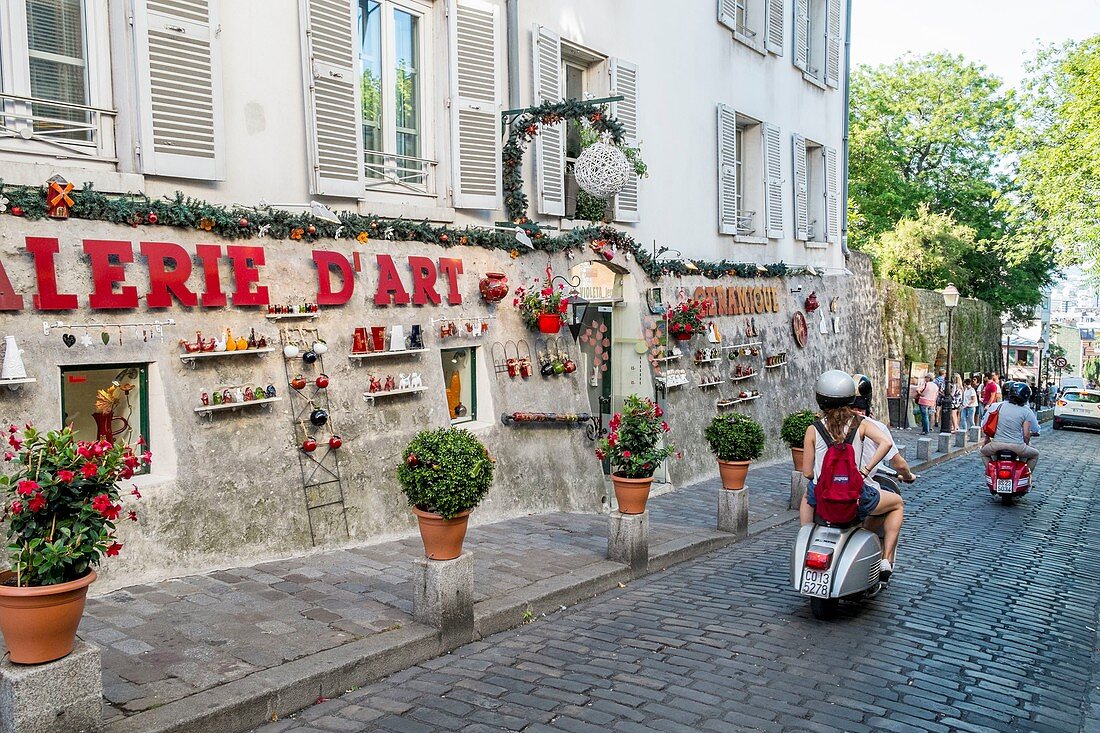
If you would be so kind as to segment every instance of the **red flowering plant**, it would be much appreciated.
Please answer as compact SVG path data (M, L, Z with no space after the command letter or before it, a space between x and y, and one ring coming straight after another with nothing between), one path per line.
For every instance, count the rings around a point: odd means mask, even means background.
M130 446L103 441L91 442L77 440L70 426L58 431L41 432L28 424L18 437L19 429L13 425L8 428L10 449L3 457L12 467L6 475L0 475L0 491L4 496L3 518L7 522L12 581L18 586L39 586L59 584L83 577L105 557L118 555L123 545L116 540L116 522L137 520L137 512L124 510L119 482L131 478L142 466L150 464L151 454L147 451L139 454ZM141 498L135 487L129 496Z
M661 463L675 453L675 446L662 444L664 436L670 429L668 423L664 421L662 408L650 399L631 394L625 399L623 411L614 415L608 425L609 434L598 442L596 454L600 460L607 458L617 468L615 475L626 478L650 478Z
M703 315L710 309L710 301L689 299L684 302L669 307L667 311L667 317L669 333L675 337L683 339L689 338L701 332L703 328Z
M520 286L515 289L514 294L513 304L520 312L521 316L528 327L535 330L538 325L538 316L545 314L552 314L563 315L568 311L569 300L564 291L564 284L553 285L551 272L548 267L546 279L535 278L529 286Z

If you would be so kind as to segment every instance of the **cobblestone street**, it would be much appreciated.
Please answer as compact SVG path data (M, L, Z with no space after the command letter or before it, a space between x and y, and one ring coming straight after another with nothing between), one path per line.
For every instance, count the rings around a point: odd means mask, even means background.
M969 456L932 468L907 492L908 518L899 552L899 571L886 593L828 623L813 620L807 603L787 586L787 565L793 523L509 632L502 633L259 729L259 733L290 731L640 731L1097 731L1097 612L1100 607L1100 568L1088 557L1100 544L1100 519L1088 510L1100 491L1100 434L1064 430L1042 436L1037 489L1016 507L1002 507L985 493L978 457Z

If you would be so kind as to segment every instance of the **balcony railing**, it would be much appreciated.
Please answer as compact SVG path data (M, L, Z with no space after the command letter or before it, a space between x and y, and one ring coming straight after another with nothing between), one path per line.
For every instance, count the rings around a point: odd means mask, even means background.
M364 155L365 174L367 179L367 188L395 185L419 192L426 192L430 190L431 178L438 161L411 156L368 151Z
M737 216L737 233L743 235L748 235L755 232L755 227L754 223L755 211L740 211Z
M46 154L61 157L78 157L114 160L113 122L117 111L108 109L4 93L0 93L0 146L10 150Z
M816 234L817 220L813 220L808 223L806 231L806 237L807 241L816 241Z

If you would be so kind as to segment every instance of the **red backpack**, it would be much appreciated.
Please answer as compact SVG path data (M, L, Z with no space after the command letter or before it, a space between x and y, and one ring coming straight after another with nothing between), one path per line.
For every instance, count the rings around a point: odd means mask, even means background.
M816 500L816 512L820 518L830 523L843 524L853 522L857 516L858 504L863 488L864 480L856 460L853 445L861 418L856 418L849 428L845 441L834 441L827 431L823 422L819 420L814 423L820 437L829 444L824 457L821 471L814 489Z

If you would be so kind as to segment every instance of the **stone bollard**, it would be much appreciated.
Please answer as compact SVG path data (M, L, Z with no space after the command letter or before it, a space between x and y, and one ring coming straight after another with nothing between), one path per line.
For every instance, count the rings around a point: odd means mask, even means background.
M444 648L451 649L472 641L474 636L474 623L472 581L472 554L467 552L452 560L433 560L423 557L415 559L415 588L413 615L416 620L440 630Z
M938 439L937 452L942 453L946 453L950 451L951 433L938 433Z
M978 442L980 438L980 429L977 425L968 427L968 441L972 443Z
M791 478L791 486L790 499L788 509L798 510L800 506L807 487L807 481L801 471L792 471Z
M609 522L608 547L608 559L629 565L636 576L643 574L648 570L649 523L648 510L638 514L626 514L617 511L610 513Z
M905 445L895 444L898 454L904 459L906 458L907 450L908 446Z
M98 730L102 723L102 666L98 647L77 639L72 653L57 661L39 665L21 665L10 662L5 652L0 663L0 733L66 733L70 731Z
M748 513L749 493L747 488L732 490L721 488L718 492L718 506L717 529L722 532L730 533L741 539L747 537L748 531Z
M917 442L917 461L926 461L930 459L931 453L931 438L919 438Z
M964 448L966 444L966 432L961 430L954 433L954 446L957 448Z

